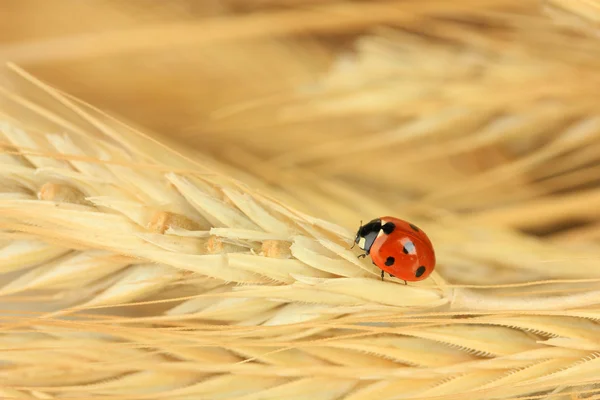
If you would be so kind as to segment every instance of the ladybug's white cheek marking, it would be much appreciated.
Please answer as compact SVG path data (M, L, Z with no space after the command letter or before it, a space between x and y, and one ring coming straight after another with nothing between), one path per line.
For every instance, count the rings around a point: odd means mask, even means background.
M358 244L359 248L363 249L364 251L365 247L365 243L366 241L364 237L361 237L359 240Z

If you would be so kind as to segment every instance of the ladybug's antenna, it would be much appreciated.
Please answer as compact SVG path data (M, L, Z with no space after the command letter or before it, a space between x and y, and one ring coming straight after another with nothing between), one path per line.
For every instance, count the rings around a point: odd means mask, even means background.
M358 232L360 232L360 231L362 227L362 221L363 223L362 219L360 222L360 226L358 231L357 233L357 238L358 236ZM355 246L357 242L356 238L354 242L354 243L351 247L350 249L353 249Z

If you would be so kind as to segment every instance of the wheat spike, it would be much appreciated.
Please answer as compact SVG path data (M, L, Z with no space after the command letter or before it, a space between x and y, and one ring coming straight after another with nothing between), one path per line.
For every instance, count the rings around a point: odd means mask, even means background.
M91 394L116 399L134 395L149 398L239 397L247 399L316 397L325 399L408 398L452 398L468 394L470 398L515 397L563 386L577 388L595 378L598 294L591 288L588 292L539 297L522 287L478 289L449 285L438 275L422 284L403 286L393 279L381 283L376 267L358 259L349 248L353 232L301 213L234 180L207 172L183 171L163 161L143 169L144 158L127 150L127 131L106 130L104 138L83 127L56 124L62 135L43 132L10 119L2 123L3 160L3 189L0 210L4 246L0 252L5 279L0 293L6 301L2 331L3 361L12 367L1 372L3 385L18 395L55 397ZM462 248L450 239L459 237L449 225L430 223L430 229L443 254L463 259L486 256L500 259L485 243L528 246L530 259L502 257L506 268L529 267L536 275L551 278L595 277L584 260L573 260L571 268L553 271L539 266L542 255L568 259L568 251L543 242L524 242L518 234L498 231L493 241ZM41 87L64 102L61 113L77 113L96 126L103 126L101 118L50 88ZM58 111L37 107L32 112L50 120ZM10 100L25 107L24 99L15 94ZM539 286L559 289L559 283ZM13 67L22 77L34 79Z

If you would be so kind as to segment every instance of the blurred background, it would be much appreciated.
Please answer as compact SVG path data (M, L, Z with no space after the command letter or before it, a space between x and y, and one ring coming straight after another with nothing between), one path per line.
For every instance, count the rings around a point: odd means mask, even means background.
M597 100L599 86L600 44L596 33L600 7L596 1L468 0L335 1L331 0L133 0L127 1L101 0L1 0L0 61L11 62L53 86L140 127L167 142L251 185L268 190L301 210L352 229L362 220L389 213L409 219L433 219L463 226L483 225L515 230L545 240L591 246L600 236L600 105Z

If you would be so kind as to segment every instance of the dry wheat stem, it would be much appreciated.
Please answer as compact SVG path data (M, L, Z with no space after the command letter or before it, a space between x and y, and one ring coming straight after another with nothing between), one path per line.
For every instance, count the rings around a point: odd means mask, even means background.
M21 64L54 61L62 61L74 58L104 56L117 53L147 50L159 47L176 45L180 46L201 43L211 43L277 35L287 35L303 31L328 32L360 28L379 23L406 21L414 20L416 15L427 14L449 5L443 1L436 0L428 3L426 7L415 1L408 7L399 8L397 1L377 2L352 5L340 3L309 7L302 10L264 12L250 16L239 16L206 20L200 25L179 23L139 28L125 32L114 32L52 40L6 46L0 54L0 60L5 61L9 60ZM507 0L486 0L481 2L482 9L501 5ZM469 4L463 4L461 8L470 9ZM125 33L128 40L122 40Z

